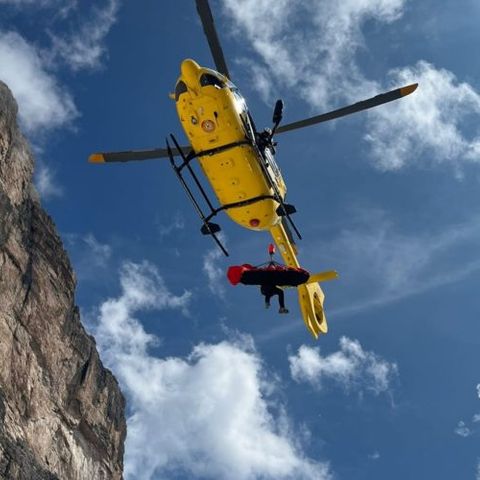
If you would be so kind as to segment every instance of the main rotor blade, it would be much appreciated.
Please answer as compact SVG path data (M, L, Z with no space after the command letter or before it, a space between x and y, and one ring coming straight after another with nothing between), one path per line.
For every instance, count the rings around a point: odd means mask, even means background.
M208 1L209 0L196 0L197 10L201 20L206 37L215 63L217 70L228 78L230 78L230 76L226 63L221 45L215 28L214 21Z
M112 152L96 153L90 155L89 162L94 163L126 162L133 161L138 161L161 158L168 158L169 154L167 148L156 148L158 149L135 151ZM185 155L192 149L188 146L180 147ZM172 150L173 155L177 156L181 154L175 147Z
M418 84L416 83L387 92L357 103L329 112L306 119L280 126L276 130L276 134L285 132L301 128L320 123L338 118L364 110L372 108L395 100L410 94L417 89Z

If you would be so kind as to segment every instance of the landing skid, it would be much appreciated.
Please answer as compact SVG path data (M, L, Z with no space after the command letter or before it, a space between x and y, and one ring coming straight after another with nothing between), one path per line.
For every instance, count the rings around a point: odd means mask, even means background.
M166 144L171 165L175 173L203 223L201 230L202 234L206 235L210 235L225 256L229 256L228 252L216 234L221 230L219 225L209 222L209 218L206 217L188 185L185 180L182 174L182 169L186 167L213 214L214 210L215 210L204 189L200 183L195 173L189 164L192 158L186 157L181 149L179 150L183 161L181 165L176 165L172 150L167 137ZM170 135L172 141L177 149L179 149L179 145L174 136Z
M218 224L211 222L212 218L221 212L233 208L243 207L268 199L276 201L279 205L277 209L277 215L282 216L282 222L285 226L287 221L301 240L301 235L292 220L290 215L296 212L295 206L284 203L277 186L271 178L267 169L266 160L258 149L255 143L247 139L215 148L210 150L199 152L195 152L192 150L186 155L174 136L170 133L170 139L175 148L172 148L168 138L166 138L166 148L171 165L180 183L194 207L202 222L201 231L202 235L210 235L225 256L229 256L228 252L217 235L221 230ZM217 208L214 207L206 192L190 164L193 159L204 156L211 155L246 144L248 144L257 150L259 158L261 158L260 165L269 185L273 191L273 195L262 195L244 200L223 205ZM206 215L184 178L183 171L186 168L197 187L207 206L210 212ZM175 155L180 156L183 161L177 165L175 161Z

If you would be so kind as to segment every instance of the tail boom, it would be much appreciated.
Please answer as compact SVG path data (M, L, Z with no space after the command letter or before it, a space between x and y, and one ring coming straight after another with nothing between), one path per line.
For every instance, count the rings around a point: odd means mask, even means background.
M322 281L330 280L337 277L337 273L332 271L311 275L308 282L297 287L299 303L303 319L307 328L316 340L320 334L327 334L328 328L323 306L325 296L320 286L317 282ZM297 268L300 267L297 257L297 252L295 244L292 241L281 223L271 228L270 232L286 265Z

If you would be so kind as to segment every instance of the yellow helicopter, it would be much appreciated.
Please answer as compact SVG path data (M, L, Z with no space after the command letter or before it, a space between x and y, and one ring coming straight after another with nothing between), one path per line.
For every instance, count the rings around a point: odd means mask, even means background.
M393 101L411 93L417 88L417 84L409 85L327 113L280 126L282 118L283 102L278 100L274 108L272 129L257 130L243 97L232 82L215 27L208 0L196 0L196 5L217 70L202 67L190 58L181 63L181 73L171 97L175 102L179 118L190 145L181 147L173 135L166 139L166 147L149 150L97 153L91 155L88 161L96 163L125 162L161 158L169 158L172 167L203 223L201 232L212 237L224 254L228 255L217 234L220 230L220 226L210 220L223 210L236 223L250 230L270 232L286 265L290 267L300 268L292 232L302 238L291 217L296 211L294 206L285 202L287 188L274 158L275 148L274 135L334 119ZM305 324L314 337L327 333L328 329L323 306L324 294L318 283L337 278L335 270L311 275L307 282L297 287L300 307ZM197 159L216 196L220 206L215 208L190 164ZM210 212L206 215L184 176L186 170L189 174ZM174 157L180 157L181 162L177 163Z

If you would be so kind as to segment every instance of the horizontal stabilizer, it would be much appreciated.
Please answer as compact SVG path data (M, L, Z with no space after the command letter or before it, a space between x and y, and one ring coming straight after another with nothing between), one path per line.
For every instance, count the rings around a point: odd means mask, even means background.
M337 272L332 270L333 271L327 271L314 274L311 274L307 282L306 283L324 282L336 279L339 276Z

